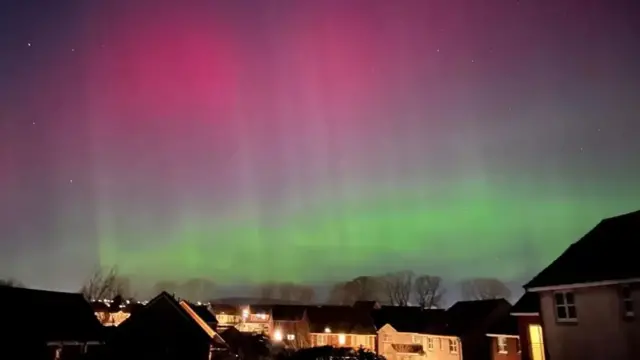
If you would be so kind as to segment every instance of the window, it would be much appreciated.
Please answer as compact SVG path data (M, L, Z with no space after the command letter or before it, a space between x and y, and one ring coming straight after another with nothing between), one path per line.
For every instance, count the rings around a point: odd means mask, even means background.
M291 341L295 340L295 335L293 334L287 334L287 340Z
M319 346L323 346L327 344L326 339L326 335L317 335L317 345Z
M459 353L458 352L458 344L457 340L451 340L451 339L447 342L449 342L449 349L450 353L455 354Z
M420 342L421 344L420 337L416 335L412 335L412 343L415 344L420 344Z
M521 345L520 340L518 337L516 340L516 349L517 353L521 353Z
M577 321L577 314L574 295L572 292L560 292L554 294L555 305L556 311L556 317L558 321Z
M499 337L498 336L497 341L498 352L502 354L507 354L508 352L508 345L507 338L505 337Z
M433 351L434 349L434 345L433 338L429 337L427 339L427 348L429 351Z
M444 350L443 340L442 338L438 338L439 349L440 351Z
M634 307L631 289L629 286L623 286L621 290L621 294L623 309L623 313L625 317L634 317L635 313L634 312Z
M392 340L392 338L390 334L384 334L383 337L383 342L391 342Z

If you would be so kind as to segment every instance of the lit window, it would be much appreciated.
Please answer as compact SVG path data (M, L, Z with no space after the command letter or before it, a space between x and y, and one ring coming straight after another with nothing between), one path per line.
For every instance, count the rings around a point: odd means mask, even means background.
M449 342L449 349L450 353L455 354L457 354L459 350L458 349L458 344L457 340L451 340L451 339L447 342Z
M431 351L435 350L434 349L434 345L433 338L429 337L427 339L427 349Z
M556 311L556 317L558 321L577 321L577 314L574 295L572 292L559 292L554 294L555 305Z
M287 340L291 341L295 340L295 335L293 334L287 334Z
M508 345L507 338L505 337L498 337L497 339L498 351L499 353L506 354L508 353Z
M623 286L621 290L622 304L623 306L624 316L629 317L633 317L635 314L634 310L634 306L631 289L629 286Z
M280 330L276 330L274 333L274 340L277 341L282 341L283 339L282 332Z
M343 334L339 334L338 339L338 341L340 345L344 345L346 342L346 336Z
M317 335L317 344L318 346L322 346L326 345L326 335Z

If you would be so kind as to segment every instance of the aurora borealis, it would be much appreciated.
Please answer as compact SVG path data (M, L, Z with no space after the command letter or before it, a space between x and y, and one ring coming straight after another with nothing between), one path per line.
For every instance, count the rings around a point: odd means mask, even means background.
M8 1L0 3L0 277L10 276L34 286L75 290L93 267L118 265L122 272L157 280L209 277L222 284L280 281L322 282L347 279L358 275L408 269L454 279L485 274L511 281L530 277L604 217L640 208L640 70L638 4L632 1L530 0L339 0L146 1L111 0L107 1Z

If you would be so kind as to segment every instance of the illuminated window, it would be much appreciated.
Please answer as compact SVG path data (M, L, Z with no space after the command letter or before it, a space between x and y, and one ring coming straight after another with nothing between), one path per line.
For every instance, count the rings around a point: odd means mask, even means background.
M559 292L554 294L555 305L556 311L556 317L558 321L577 321L577 312L575 302L574 294L571 292Z
M498 337L497 340L498 352L503 354L507 354L508 352L508 345L507 338L505 337Z
M343 334L339 334L338 339L339 345L345 345L346 341L346 336Z
M427 339L427 349L431 351L435 350L434 349L434 343L433 338L429 337Z
M528 331L529 333L529 338L531 357L532 360L545 360L545 354L543 336L542 327L539 325L533 325L529 325Z
M287 334L287 340L291 341L295 340L295 335L293 334Z
M317 335L317 345L319 346L323 346L327 344L327 342L326 335Z
M453 340L451 339L447 342L449 342L449 349L450 353L455 354L456 354L459 352L457 340Z
M621 290L621 294L624 316L627 317L634 317L635 314L634 309L634 305L631 290L632 289L628 286L623 286Z

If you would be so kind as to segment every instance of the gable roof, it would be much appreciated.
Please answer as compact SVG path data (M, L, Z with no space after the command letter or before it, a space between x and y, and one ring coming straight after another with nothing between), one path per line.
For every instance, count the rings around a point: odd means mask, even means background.
M25 328L24 324L38 324L28 327L29 334L47 342L70 341L84 342L89 341L101 341L103 336L103 328L90 305L80 293L69 293L11 287L0 286L0 302L7 305L6 309L11 309L3 318L3 326L14 331Z
M397 306L383 306L377 310L373 310L371 313L376 328L379 329L388 324L392 326L397 332L422 333L430 333L435 334L441 332L446 325L446 311L438 309L424 309L420 307L415 307L407 306L403 307Z
M218 340L219 336L206 322L202 320L188 304L184 301L179 302L171 295L166 292L161 292L140 310L134 313L117 327L117 333L121 334L148 326L153 328L162 324L174 328L180 324L183 326L180 332L187 332L192 336L202 339L214 340ZM169 325L170 321L174 322ZM173 312L173 317L170 316Z
M210 311L208 306L206 305L197 305L190 303L188 303L189 306L197 315L199 317L205 322L208 324L216 323L218 322L216 317L214 313Z
M487 326L491 326L494 320L497 315L507 314L511 306L507 300L503 299L490 299L486 300L464 301L457 302L447 310L447 332L460 336L475 331L485 331Z
M571 245L554 261L523 287L533 291L537 288L595 283L607 281L620 281L632 279L640 279L640 265L637 254L633 251L629 251L629 246L635 242L640 235L640 211L637 211L603 220L579 240Z
M307 308L307 315L309 322L310 333L324 333L327 327L333 333L356 334L365 334L376 335L376 329L369 311L355 308L351 306L312 306Z
M274 305L272 308L272 317L273 321L299 321L303 319L306 311L307 306L295 305Z
M537 293L531 292L526 292L516 303L511 309L511 315L532 315L539 314L540 308L539 297Z
M241 315L241 310L240 312L239 306L235 305L227 304L212 304L210 305L215 315L232 315L236 316Z

